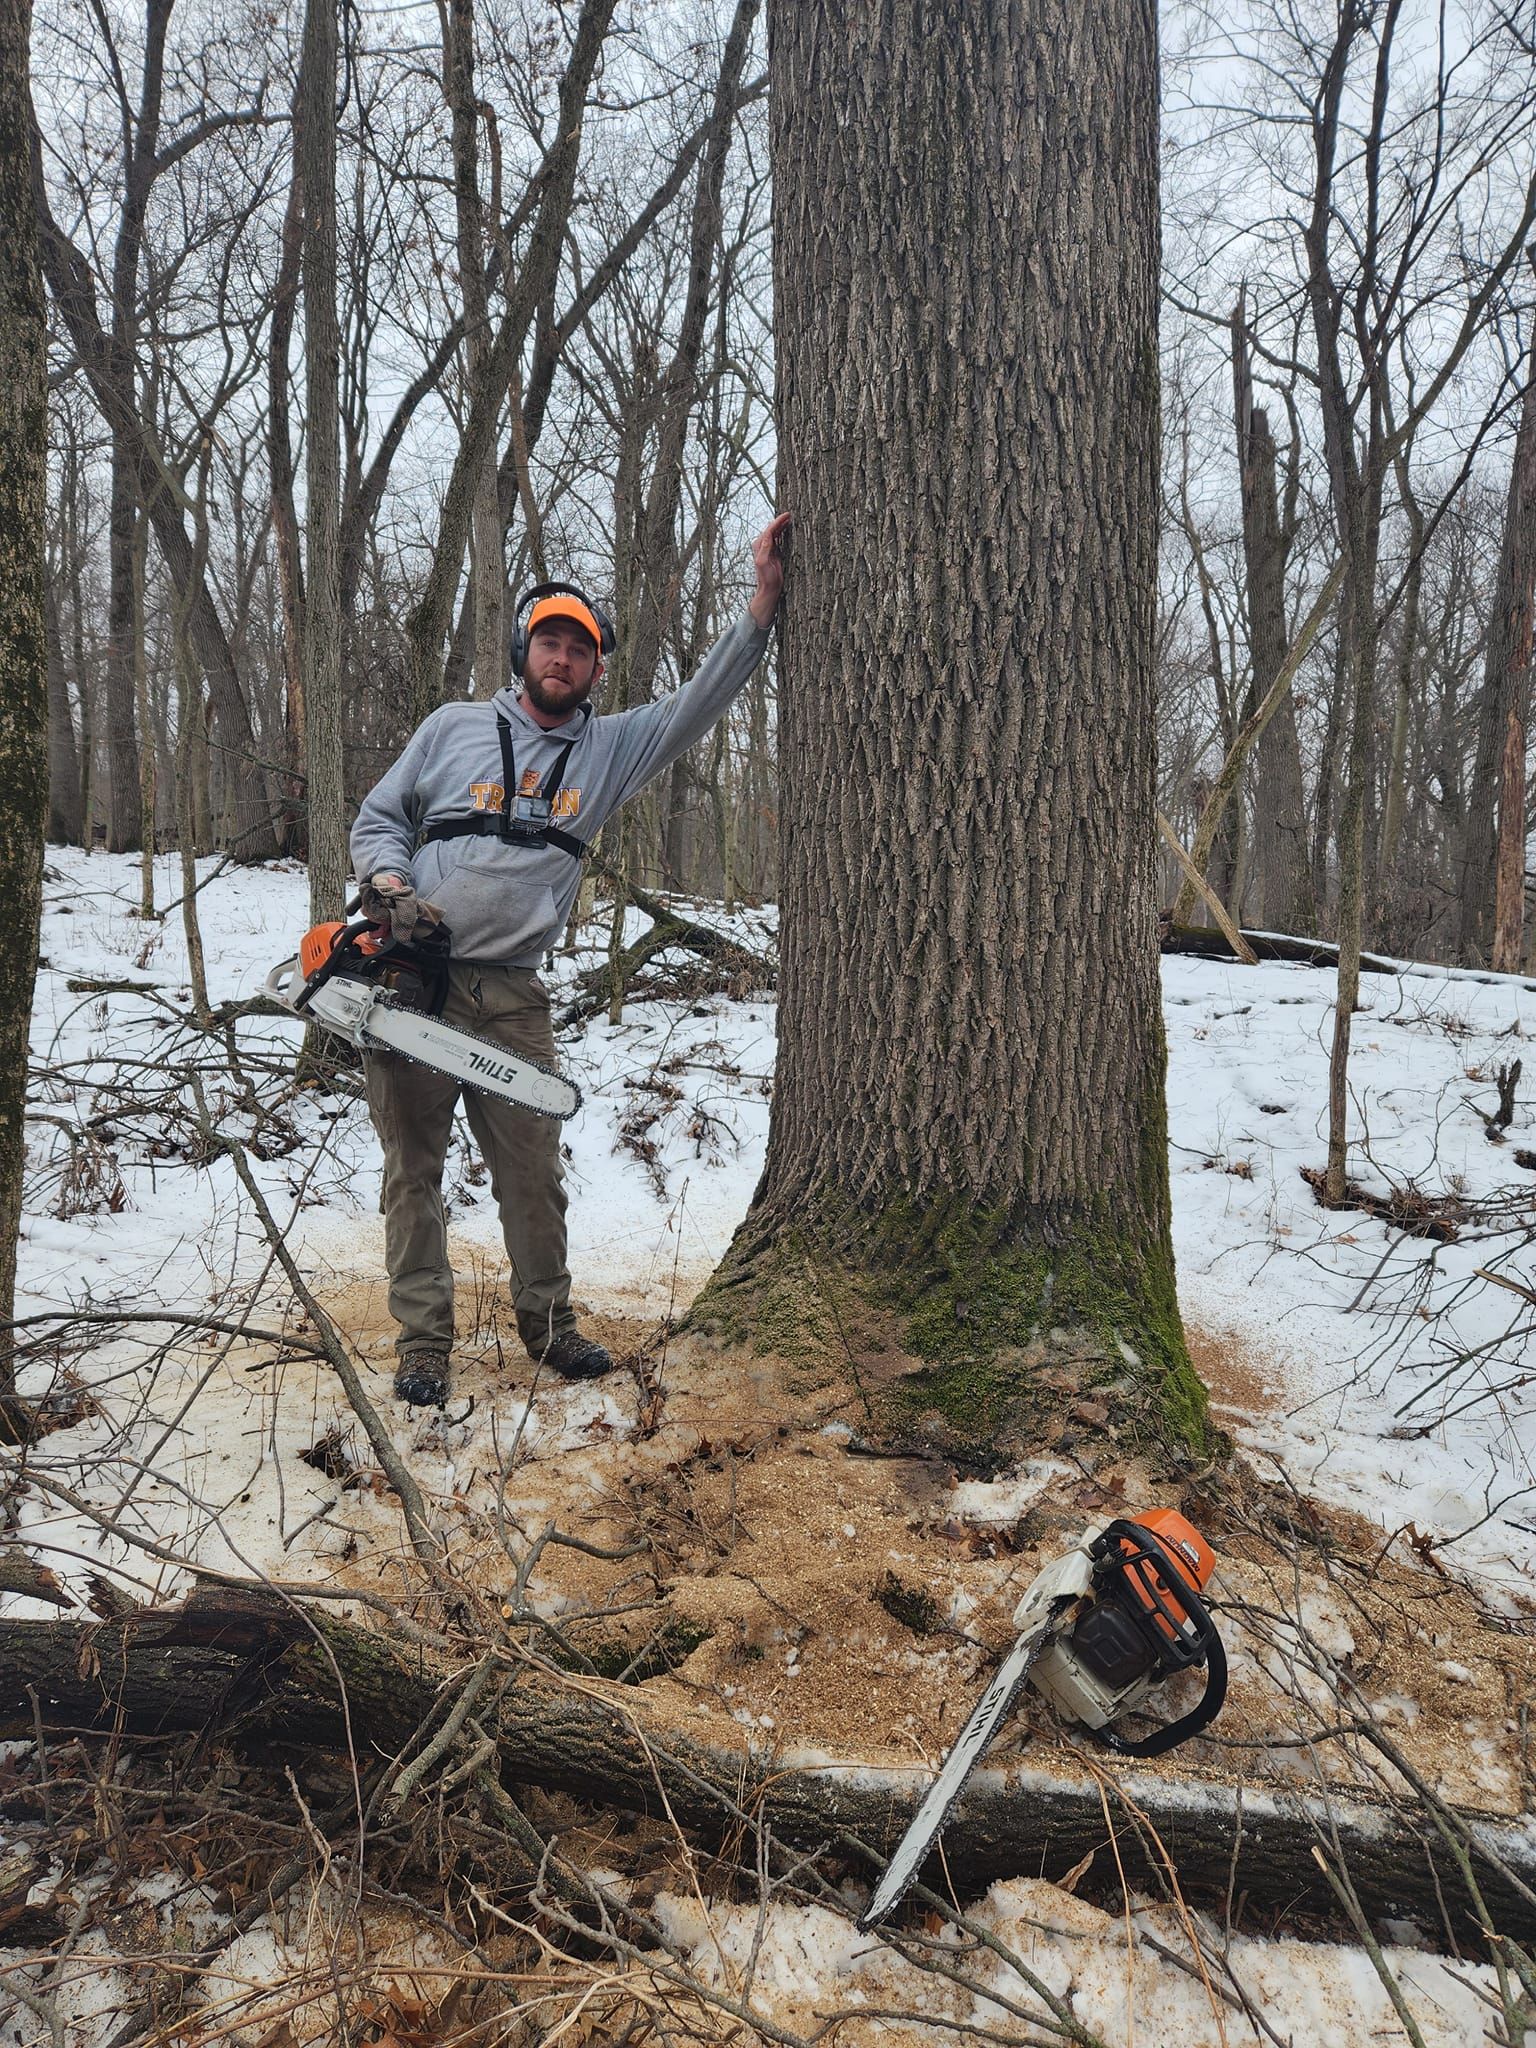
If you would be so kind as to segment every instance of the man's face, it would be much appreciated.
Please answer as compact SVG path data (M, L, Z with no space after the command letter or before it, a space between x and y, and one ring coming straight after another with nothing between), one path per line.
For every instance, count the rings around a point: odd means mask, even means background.
M531 633L521 686L532 705L545 715L562 718L574 712L590 695L597 676L598 651L590 635L572 619L554 618L541 622Z

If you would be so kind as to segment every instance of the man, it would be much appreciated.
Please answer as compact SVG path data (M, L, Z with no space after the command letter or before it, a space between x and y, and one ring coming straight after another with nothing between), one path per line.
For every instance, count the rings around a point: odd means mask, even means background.
M548 1066L556 1060L549 1000L535 970L563 932L579 887L580 857L608 816L663 772L722 717L763 654L784 578L778 544L790 517L780 513L752 544L756 586L746 612L713 647L693 678L669 696L618 714L594 717L588 701L614 641L608 620L571 586L541 585L516 607L512 665L521 687L500 689L491 700L446 704L430 715L363 804L350 840L364 911L408 938L425 909L449 927L452 953L443 1017ZM396 1395L415 1405L443 1405L449 1390L454 1303L441 1186L458 1083L387 1052L365 1058L369 1107L384 1153L383 1201L390 1310L398 1325ZM608 1351L579 1331L571 1307L558 1124L470 1089L464 1105L502 1217L518 1331L530 1355L567 1380L594 1378L612 1369Z

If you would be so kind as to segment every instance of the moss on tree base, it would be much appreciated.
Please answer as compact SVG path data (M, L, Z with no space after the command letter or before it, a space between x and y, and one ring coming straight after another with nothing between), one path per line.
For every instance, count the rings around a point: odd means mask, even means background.
M1039 1445L1063 1409L1064 1390L1098 1393L1147 1453L1181 1462L1217 1455L1225 1441L1210 1423L1206 1390L1189 1361L1176 1295L1171 1251L1139 1249L1107 1226L1086 1222L1044 1238L958 1202L927 1212L902 1204L850 1226L847 1217L819 1228L802 1219L774 1232L748 1224L689 1314L688 1327L788 1361L812 1384L844 1382L862 1406L868 1428L886 1443L936 1449L971 1471L995 1470Z

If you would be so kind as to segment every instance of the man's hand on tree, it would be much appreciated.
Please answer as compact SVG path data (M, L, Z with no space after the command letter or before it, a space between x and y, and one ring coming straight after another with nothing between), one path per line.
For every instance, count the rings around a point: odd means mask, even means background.
M771 624L777 608L784 580L784 565L779 549L780 540L791 522L792 514L784 512L775 516L754 541L752 553L757 586L747 609L756 624L765 629Z
M420 902L411 878L393 870L377 871L361 883L360 904L363 915L375 923L388 923L392 937L399 941L409 941L423 915L431 923L439 922L441 914L434 906Z

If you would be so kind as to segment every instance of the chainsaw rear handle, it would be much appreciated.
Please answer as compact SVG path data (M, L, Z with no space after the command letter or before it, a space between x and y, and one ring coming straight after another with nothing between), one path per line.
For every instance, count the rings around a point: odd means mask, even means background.
M1217 1632L1189 1568L1174 1557L1163 1541L1141 1522L1117 1518L1091 1544L1096 1586L1102 1587L1116 1579L1132 1591L1128 1606L1166 1673L1203 1663Z
M1202 1698L1190 1712L1164 1727L1140 1739L1123 1737L1107 1726L1093 1731L1103 1745L1120 1754L1135 1758L1151 1758L1165 1753L1202 1731L1216 1718L1226 1698L1228 1671L1223 1644L1213 1630L1206 1652L1207 1683Z
M1093 1544L1099 1582L1120 1576L1135 1586L1135 1613L1166 1672L1205 1665L1206 1685L1200 1701L1186 1715L1142 1738L1123 1737L1107 1726L1092 1731L1105 1746L1124 1756L1148 1758L1164 1754L1210 1725L1220 1711L1227 1695L1228 1671L1223 1644L1199 1590L1156 1535L1140 1523L1116 1519ZM1170 1606L1159 1589L1158 1578L1175 1606ZM1156 1576L1145 1568L1156 1566Z

